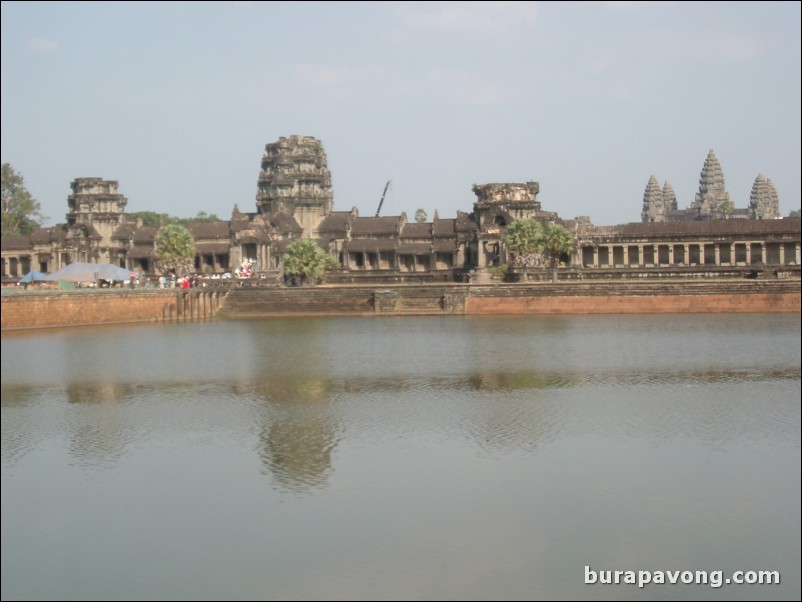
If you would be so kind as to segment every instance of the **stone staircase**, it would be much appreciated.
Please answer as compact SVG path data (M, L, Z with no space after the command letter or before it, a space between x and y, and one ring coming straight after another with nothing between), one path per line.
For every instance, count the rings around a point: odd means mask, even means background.
M220 317L250 317L280 315L311 315L315 314L338 315L364 315L373 313L373 290L361 288L283 287L246 287L231 289L225 299Z

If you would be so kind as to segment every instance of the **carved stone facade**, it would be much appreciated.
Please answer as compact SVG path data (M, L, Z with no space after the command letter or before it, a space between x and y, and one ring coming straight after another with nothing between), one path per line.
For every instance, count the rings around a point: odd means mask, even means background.
M267 215L282 213L295 219L302 229L304 238L317 238L319 233L318 228L321 222L333 209L333 194L331 190L331 177L322 143L314 137L293 135L288 138L281 137L277 143L266 144L266 151L262 159L256 199L258 212Z
M256 265L256 274L265 281L280 282L283 255L291 241L308 237L335 258L341 267L328 275L329 282L441 282L466 279L470 274L487 274L486 267L509 262L505 241L506 227L518 219L536 219L545 224L560 223L575 235L575 253L560 258L563 265L589 277L603 269L617 270L620 275L663 268L674 270L703 266L728 267L765 265L798 266L800 262L800 218L770 219L779 216L779 202L772 182L758 175L748 209L731 209L720 164L711 150L701 174L699 192L690 209L679 210L673 189L667 180L661 190L656 177L650 177L644 196L640 223L597 227L586 216L567 221L541 207L539 182L479 184L472 188L476 196L472 213L458 212L455 218L441 218L436 210L432 222L410 222L404 213L398 216L360 217L357 210L334 211L331 177L322 143L312 136L291 136L267 145L257 183L256 212L247 213L234 206L230 221L189 222L188 227L196 242L195 270L202 274L230 272L246 260ZM92 178L78 178L71 183L66 224L37 229L31 236L2 236L2 276L16 279L32 269L50 273L74 261L107 262L150 275L161 273L154 254L158 227L146 227L125 216L126 198L118 192L118 182Z

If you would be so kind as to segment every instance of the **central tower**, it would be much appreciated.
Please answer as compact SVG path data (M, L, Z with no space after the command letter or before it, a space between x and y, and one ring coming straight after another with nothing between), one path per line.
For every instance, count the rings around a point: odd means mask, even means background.
M322 143L314 137L293 135L288 138L282 136L278 142L267 144L262 158L256 199L258 212L266 214L283 213L292 216L304 230L304 238L317 238L319 225L325 216L333 210L333 194L331 190L331 177Z

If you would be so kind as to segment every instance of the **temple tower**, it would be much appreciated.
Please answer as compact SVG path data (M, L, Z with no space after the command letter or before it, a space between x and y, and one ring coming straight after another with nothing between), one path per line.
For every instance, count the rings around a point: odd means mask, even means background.
M642 222L660 222L665 221L665 207L663 197L658 181L654 175L651 175L645 190L643 199Z
M112 245L111 236L124 219L124 209L127 202L126 197L118 193L118 181L105 181L100 178L76 178L71 184L72 194L68 196L67 231L66 244L75 250L72 259L82 261L90 261L107 262L111 261L110 249Z
M662 194L664 213L667 213L673 211L677 211L678 208L676 195L670 182L666 180L663 187Z
M705 161L699 180L699 189L691 208L697 211L700 218L705 219L714 219L722 217L731 212L733 207L725 187L723 172L713 150L711 148Z
M776 219L780 217L779 205L779 201L776 189L770 179L766 179L762 174L758 174L754 182L750 196L749 215L749 219Z
M322 143L314 137L293 135L288 138L282 136L278 142L267 144L262 158L256 198L258 212L263 214L284 213L293 217L304 230L304 237L317 238L319 224L333 208L333 194L331 190L331 177Z

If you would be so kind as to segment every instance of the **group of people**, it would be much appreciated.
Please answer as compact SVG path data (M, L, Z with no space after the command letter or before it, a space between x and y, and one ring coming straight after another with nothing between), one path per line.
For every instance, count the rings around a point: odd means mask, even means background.
M251 278L255 274L257 267L257 263L256 259L246 258L235 271L236 277L241 278Z

